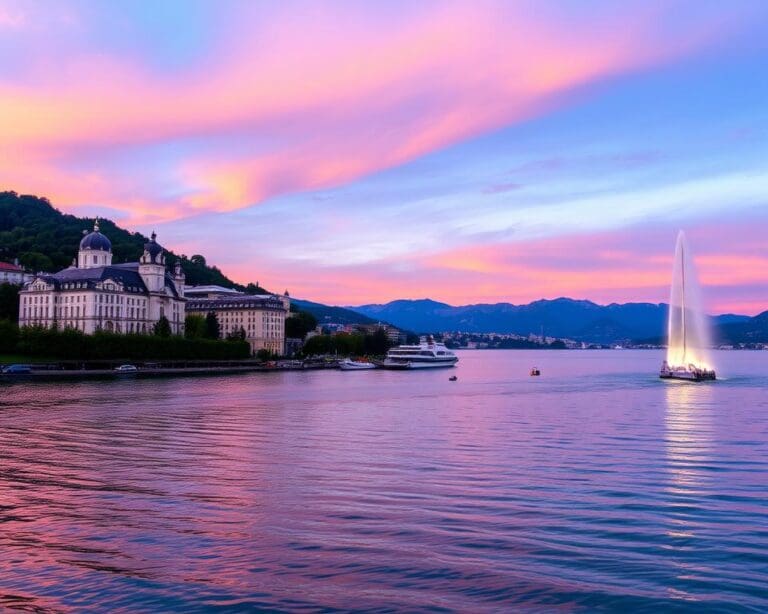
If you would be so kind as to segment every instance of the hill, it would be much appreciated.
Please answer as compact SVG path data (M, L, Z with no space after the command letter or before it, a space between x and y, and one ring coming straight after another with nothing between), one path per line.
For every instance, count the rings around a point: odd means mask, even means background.
M717 333L720 343L727 344L752 343L768 343L768 310L758 315L745 321L729 322L723 324L718 327Z
M599 305L590 301L560 298L552 300L540 300L524 305L515 305L507 303L452 306L427 299L417 300L398 300L383 304L366 305L348 308L370 317L388 321L396 326L425 333L460 331L475 333L512 333L522 335L537 334L598 343L604 343L661 337L665 331L668 309L667 304L637 303ZM726 323L738 325L748 321L750 317L731 314L714 317L714 324Z
M292 298L291 303L301 310L312 314L317 320L321 324L328 321L341 324L373 324L379 321L346 308L325 305L310 301Z
M77 253L83 230L92 228L93 218L81 218L57 211L46 198L0 191L0 260L12 260L16 257L26 267L37 272L53 272L68 267ZM169 265L180 259L188 285L218 285L255 293L264 293L268 291L255 284L244 285L235 283L214 266L209 266L202 255L178 255L164 246ZM112 242L113 259L115 263L139 260L148 238L139 233L132 233L120 227L110 220L99 218L100 229ZM295 299L291 302L301 309L313 314L319 322L328 321L344 324L370 324L376 321L364 315L339 307L333 307L309 301ZM13 298L6 301L16 305L15 293Z
M53 272L67 267L77 253L83 230L93 227L93 218L82 218L62 213L53 207L47 199L8 191L0 193L0 260L12 260L17 257L22 265L37 272ZM216 267L207 265L204 257L199 255L178 255L166 248L166 256L170 265L180 259L189 285L200 285L215 284L255 292L266 292L256 285L244 286L229 279ZM133 233L121 228L110 220L99 218L100 230L112 241L113 261L119 263L138 260L143 252L143 245L149 239L140 233Z

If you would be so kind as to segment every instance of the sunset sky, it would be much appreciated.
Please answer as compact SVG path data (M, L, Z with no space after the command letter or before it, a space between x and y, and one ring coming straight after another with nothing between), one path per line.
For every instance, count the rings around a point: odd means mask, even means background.
M768 306L768 1L664 1L351 1L313 2L0 0L0 188L45 196L61 210L85 217L104 216L146 234L156 229L160 242L179 253L201 253L238 282L256 281L273 290L336 305L428 297L454 304L507 301L515 303L566 296L600 302L667 301L676 233L685 228L695 253L710 311L756 314Z

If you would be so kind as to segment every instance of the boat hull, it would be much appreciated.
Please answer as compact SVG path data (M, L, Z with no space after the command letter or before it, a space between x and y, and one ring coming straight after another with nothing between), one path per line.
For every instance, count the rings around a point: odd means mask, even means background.
M680 369L662 369L659 376L662 379L676 380L696 382L705 381L712 381L716 380L716 375L713 370L695 369L696 370Z
M446 368L454 367L457 361L457 360L453 361L412 361L405 363L390 363L386 362L380 363L381 368L396 370L412 370L423 369Z
M375 364L369 363L346 363L342 362L339 366L340 370L349 371L371 370L377 368Z

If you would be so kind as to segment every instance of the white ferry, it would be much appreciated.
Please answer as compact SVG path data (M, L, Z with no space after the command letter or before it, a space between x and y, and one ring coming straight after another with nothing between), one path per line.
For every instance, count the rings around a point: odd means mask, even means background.
M443 344L435 341L430 337L423 340L417 345L403 345L390 349L384 361L380 363L380 367L391 369L414 369L452 367L458 362L458 357Z

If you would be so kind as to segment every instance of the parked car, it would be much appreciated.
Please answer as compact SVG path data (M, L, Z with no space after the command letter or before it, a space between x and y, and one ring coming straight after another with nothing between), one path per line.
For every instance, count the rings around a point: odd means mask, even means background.
M137 372L138 368L134 365L128 364L118 366L113 370L120 373L128 373Z
M12 364L2 369L3 374L27 374L31 373L31 368L29 365L17 364Z

